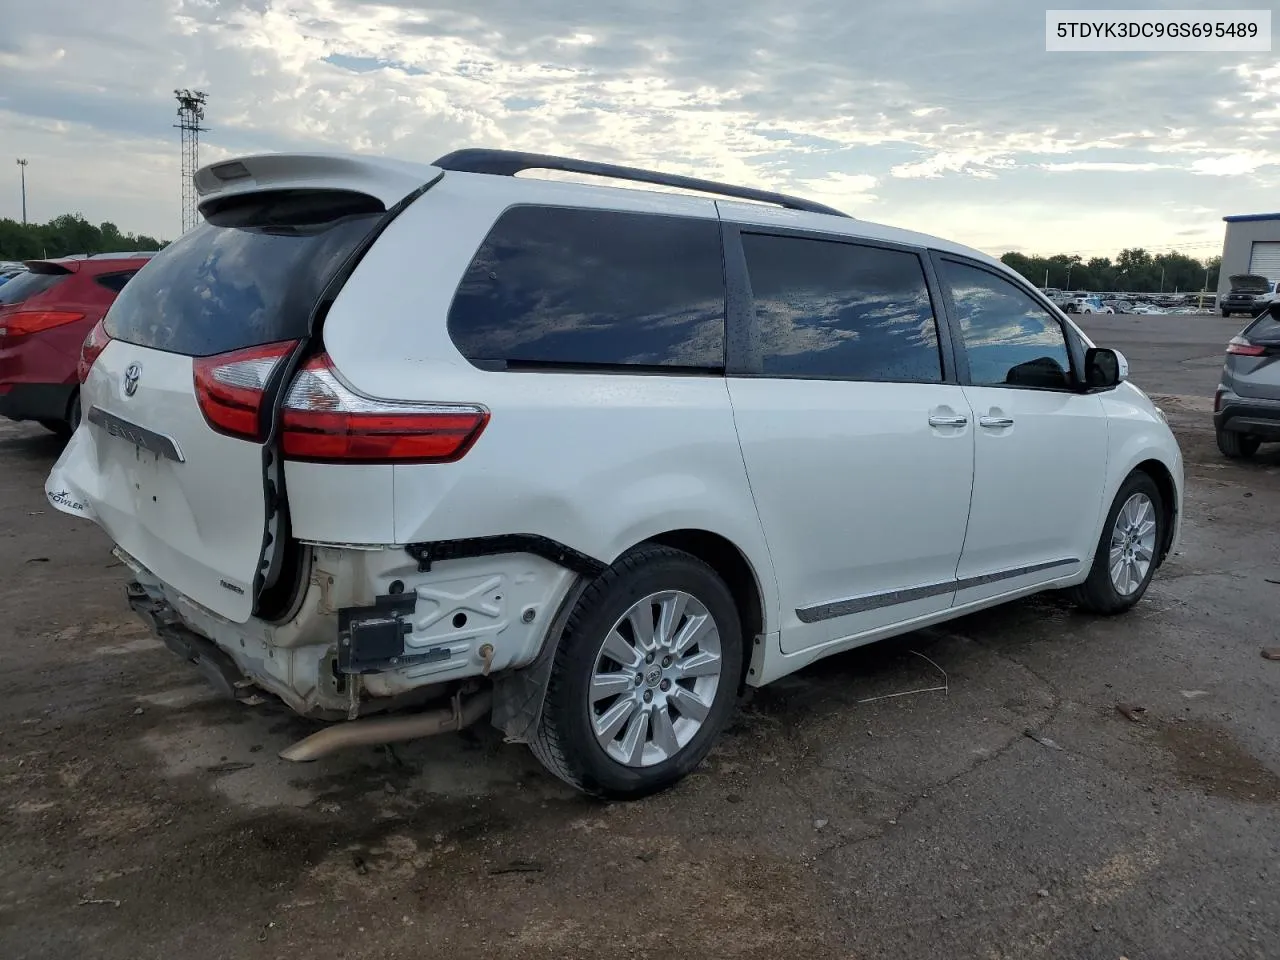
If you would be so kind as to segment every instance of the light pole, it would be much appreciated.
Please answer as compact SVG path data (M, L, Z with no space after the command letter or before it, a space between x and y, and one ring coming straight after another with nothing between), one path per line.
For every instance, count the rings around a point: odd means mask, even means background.
M27 226L27 216L25 186L25 170L28 164L28 160L24 158L18 158L16 162L20 168L21 186L22 218L23 225Z
M1074 265L1074 261L1070 261L1068 265L1066 277L1066 285L1065 283L1066 290L1070 291L1071 288L1070 283L1070 279L1071 271Z

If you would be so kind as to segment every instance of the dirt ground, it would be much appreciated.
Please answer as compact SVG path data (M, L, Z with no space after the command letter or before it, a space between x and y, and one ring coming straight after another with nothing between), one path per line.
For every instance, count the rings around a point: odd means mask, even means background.
M1134 359L1152 393L1166 382L1183 396L1163 401L1188 457L1185 542L1133 614L1110 621L1081 616L1056 598L1038 598L825 661L754 695L701 771L673 791L637 804L600 804L572 793L489 727L390 749L364 749L303 766L278 760L275 752L310 728L281 713L223 703L131 617L123 598L124 575L99 531L48 509L41 486L59 446L38 428L0 425L0 875L0 958L25 958L530 958L615 957L994 958L1276 958L1280 931L1280 663L1262 659L1260 648L1280 645L1280 449L1266 448L1255 464L1227 464L1214 448L1203 387L1223 338L1209 325L1177 345ZM1129 329L1131 356L1159 335ZM1143 707L1136 723L1117 710L1118 703ZM946 690L872 699L945 684Z

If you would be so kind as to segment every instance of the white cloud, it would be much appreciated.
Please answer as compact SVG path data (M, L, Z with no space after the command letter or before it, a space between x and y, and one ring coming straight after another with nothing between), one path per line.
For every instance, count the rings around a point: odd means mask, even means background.
M1051 172L1101 172L1124 173L1140 173L1166 169L1177 169L1173 164L1149 162L1073 161L1071 162L1049 163L1040 164L1038 168Z
M1014 166L1014 160L1008 155L996 153L974 153L963 151L942 151L921 161L899 164L890 169L890 174L894 177L905 179L922 178L938 178L947 173L965 174L983 179L995 177L994 170L1007 169Z
M1252 173L1263 167L1280 163L1280 155L1252 152L1239 152L1219 156L1203 157L1192 162L1191 168L1195 173L1214 176L1239 176Z

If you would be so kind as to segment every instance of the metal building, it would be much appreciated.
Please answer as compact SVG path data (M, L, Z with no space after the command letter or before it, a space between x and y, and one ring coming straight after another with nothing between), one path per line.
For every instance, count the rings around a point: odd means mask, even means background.
M1219 275L1218 296L1221 300L1230 289L1229 276L1237 274L1256 274L1280 282L1280 213L1263 213L1225 216L1226 225L1221 268Z

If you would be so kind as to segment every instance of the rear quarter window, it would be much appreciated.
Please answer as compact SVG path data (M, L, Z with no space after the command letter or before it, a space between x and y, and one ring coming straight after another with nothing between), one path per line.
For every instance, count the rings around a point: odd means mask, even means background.
M136 271L125 272L102 275L95 278L95 282L99 285L118 294L124 287L127 282L135 275Z
M1257 342L1280 343L1280 321L1268 312L1263 314L1244 331L1244 335L1249 339Z
M724 370L725 291L719 225L717 220L587 209L519 206L502 214L474 257L457 290L448 317L448 331L460 352L478 366L512 369L598 367Z

